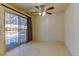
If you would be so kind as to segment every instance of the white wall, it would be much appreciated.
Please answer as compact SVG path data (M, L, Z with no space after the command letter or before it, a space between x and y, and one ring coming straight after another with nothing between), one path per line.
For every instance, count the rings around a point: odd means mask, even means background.
M40 16L36 16L32 17L33 31L33 39L37 41L51 42L63 41L63 13L54 13L54 14L50 16L51 15Z
M74 10L75 22L75 34L74 45L74 49L75 47L74 51L74 55L78 55L79 57L79 4L74 4Z
M70 4L65 12L65 13L64 26L65 24L64 29L65 29L64 32L65 35L64 36L65 44L70 52L72 56L73 55L79 55L79 4Z
M53 15L49 16L48 17L48 38L49 36L48 40L51 42L60 42L64 40L64 25L63 27L64 23L63 24L64 20L64 14L62 13L53 13Z
M36 41L47 41L48 39L48 18L47 17L35 16L33 17L32 18L33 31L33 39Z
M70 4L65 12L65 16L64 20L65 18L64 23L64 40L66 41L64 41L67 47L71 53L71 55L74 49L73 47L74 43L74 14L73 10L74 12L73 5L72 3L71 6Z

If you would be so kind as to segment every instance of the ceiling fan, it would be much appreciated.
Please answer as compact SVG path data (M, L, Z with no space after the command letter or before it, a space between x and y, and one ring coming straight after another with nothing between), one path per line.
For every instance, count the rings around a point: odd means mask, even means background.
M51 14L53 13L48 11L55 9L53 8L55 7L51 6L47 8L46 7L45 5L42 5L38 6L34 6L37 10L38 8L38 12L32 12L34 13L38 13L38 15L43 16L46 14L53 15Z

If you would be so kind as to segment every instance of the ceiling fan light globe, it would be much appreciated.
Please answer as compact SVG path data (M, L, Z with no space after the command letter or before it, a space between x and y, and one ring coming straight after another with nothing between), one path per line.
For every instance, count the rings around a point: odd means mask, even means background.
M42 16L44 16L46 13L47 12L42 12Z
M38 13L40 15L43 13Z

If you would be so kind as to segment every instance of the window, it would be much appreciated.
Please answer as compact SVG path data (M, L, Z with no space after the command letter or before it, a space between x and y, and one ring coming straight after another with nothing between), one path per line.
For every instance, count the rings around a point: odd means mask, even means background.
M25 18L21 16L19 16L15 14L6 12L5 15L5 43L7 50L9 50L16 47L17 46L21 44L26 42L27 40L27 18Z

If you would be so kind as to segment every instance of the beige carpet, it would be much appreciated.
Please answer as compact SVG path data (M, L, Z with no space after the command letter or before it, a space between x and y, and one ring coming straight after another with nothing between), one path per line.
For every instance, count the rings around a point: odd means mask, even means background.
M30 42L26 44L24 44L14 49L9 51L9 52L6 53L6 56L68 56L69 54L63 43L57 43L59 42L55 43L51 43L41 42Z

